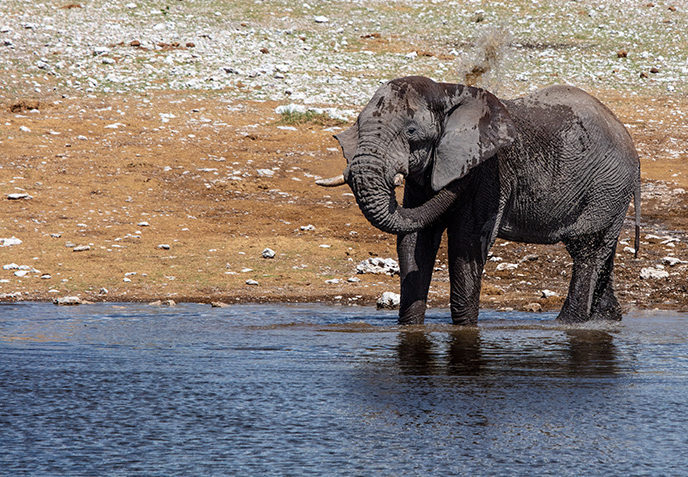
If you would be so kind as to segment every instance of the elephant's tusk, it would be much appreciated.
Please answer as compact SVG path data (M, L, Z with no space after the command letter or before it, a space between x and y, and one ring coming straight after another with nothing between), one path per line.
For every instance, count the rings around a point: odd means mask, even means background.
M335 187L347 184L342 173L341 175L325 179L320 179L315 181L317 185L325 187Z
M404 175L401 173L399 173L394 176L394 183L395 187L398 187L404 184Z

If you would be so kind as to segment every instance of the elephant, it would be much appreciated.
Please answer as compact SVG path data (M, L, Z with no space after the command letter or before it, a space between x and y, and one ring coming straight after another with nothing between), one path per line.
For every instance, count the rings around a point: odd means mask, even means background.
M490 248L498 237L511 241L542 244L563 243L574 262L568 292L557 319L564 323L622 319L622 310L613 290L613 269L616 245L630 202L634 197L636 257L638 252L640 213L640 163L633 141L623 124L598 99L575 87L563 85L549 86L513 100L501 100L483 88L439 82L424 77L414 76L395 79L380 86L351 127L336 135L347 163L342 175L316 182L324 187L348 184L362 213L373 226L397 236L401 291L399 324L423 324L429 287L439 245L445 229L447 234L451 318L455 325L477 325L482 275ZM402 207L397 204L395 188L404 185Z

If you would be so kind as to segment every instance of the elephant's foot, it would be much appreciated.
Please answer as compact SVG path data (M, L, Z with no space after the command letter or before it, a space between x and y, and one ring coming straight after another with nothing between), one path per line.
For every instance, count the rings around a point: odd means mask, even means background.
M594 305L591 316L592 320L622 321L622 312L621 308L613 292L606 292L600 299L599 302Z
M473 326L477 325L478 317L478 309L477 307L469 309L455 309L453 306L451 312L452 321L454 325L467 326Z
M569 299L567 298L561 310L556 319L558 321L565 324L569 324L582 323L590 320L590 316L581 310L577 310L569 304Z
M423 324L427 307L426 301L422 300L417 300L409 305L400 307L398 323L401 325Z

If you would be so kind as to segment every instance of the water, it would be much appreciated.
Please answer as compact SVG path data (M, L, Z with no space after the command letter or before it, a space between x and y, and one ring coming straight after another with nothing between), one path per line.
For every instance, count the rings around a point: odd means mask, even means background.
M253 305L216 309L196 304L161 309L143 305L91 305L69 308L33 303L0 306L0 475L440 475L453 474L508 475L530 473L546 475L685 475L688 457L688 315L671 313L632 314L619 324L573 328L555 324L552 314L482 313L479 329L457 329L445 324L449 320L447 310L431 311L427 326L404 331L395 326L396 314L371 309L315 306Z

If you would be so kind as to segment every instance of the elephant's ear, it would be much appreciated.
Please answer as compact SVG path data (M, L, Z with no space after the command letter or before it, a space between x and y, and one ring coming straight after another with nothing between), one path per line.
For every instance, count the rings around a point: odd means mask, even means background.
M343 154L347 161L347 163L351 161L355 154L358 142L358 127L357 122L349 128L341 133L333 136L339 143L342 150Z
M431 181L433 190L438 191L453 181L466 175L472 168L493 156L502 148L511 144L515 139L515 126L505 106L492 94L484 90L476 88L465 88L458 105L453 107L445 120L444 131L436 148Z

